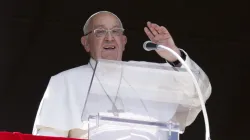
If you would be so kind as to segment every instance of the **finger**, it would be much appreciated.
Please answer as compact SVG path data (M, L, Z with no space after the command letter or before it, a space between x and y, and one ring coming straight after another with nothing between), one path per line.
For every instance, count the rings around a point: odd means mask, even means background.
M168 34L169 34L168 30L163 26L160 27L161 33Z
M159 32L160 32L160 34L164 35L164 38L170 38L171 36L167 29L163 26L159 27L161 28Z
M162 26L157 29L157 30L159 33L160 34L164 34L164 32L165 32L163 27Z
M161 34L163 35L160 34L154 37L154 40L157 44L157 42L161 42L161 41L171 38L171 36L167 34Z
M159 34L158 30L160 29L160 26L156 24L152 23L153 30L154 29L157 33L158 34Z
M161 27L158 25L154 23L152 23L151 26L155 29L158 34L160 33L157 31L159 31Z
M147 25L150 30L155 37L157 34L159 34L156 29L160 27L159 26L150 22L147 22Z
M160 34L154 37L154 40L157 44L157 42L161 42L161 41L171 38L167 35L163 34Z
M147 35L148 36L150 40L154 42L155 40L154 41L154 36L146 26L144 29L144 30Z

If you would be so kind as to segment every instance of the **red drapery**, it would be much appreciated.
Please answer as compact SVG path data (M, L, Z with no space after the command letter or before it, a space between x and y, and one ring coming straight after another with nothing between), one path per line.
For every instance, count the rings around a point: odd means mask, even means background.
M81 139L66 138L56 137L40 136L36 136L29 134L24 134L17 132L0 132L0 140L83 140Z

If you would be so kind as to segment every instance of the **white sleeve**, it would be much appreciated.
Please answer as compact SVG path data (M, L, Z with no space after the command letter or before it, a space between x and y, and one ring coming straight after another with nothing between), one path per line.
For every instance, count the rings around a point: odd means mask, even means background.
M58 132L62 132L67 131L65 125L67 125L70 114L67 112L69 112L69 108L63 104L67 104L67 93L66 91L67 85L63 84L65 83L63 75L52 76L51 78L39 106L36 116L33 128L33 130L32 134L36 135L39 134L39 135L46 134L55 134L58 136L65 136L65 134ZM51 130L53 132L48 132Z
M84 89L79 83L82 83L81 78L82 80L81 74L75 73L65 72L52 76L47 87L38 109L35 120L32 133L35 135L40 131L44 133L43 129L46 128L46 130L54 130L62 132L69 132L72 129L82 129L82 124L81 115L82 113L83 105L78 102L78 98L85 99L87 94L84 94L85 90ZM82 96L76 96L81 94L79 93L83 93ZM74 87L80 87L78 90ZM51 127L53 129L47 129ZM56 134L62 134L61 132ZM75 84L79 84L78 86Z
M197 72L197 74L194 74L201 90L201 92L203 96L204 101L208 101L206 100L210 97L212 89L210 81L206 73L194 62L184 50L182 50L186 55L186 59L185 61L189 68L192 70ZM194 98L198 99L198 95L197 93L193 95L196 95L192 97L194 97ZM182 64L181 68L185 68Z
M45 136L60 137L68 137L68 132L66 131L57 130L52 128L44 127L40 129L39 129L36 134L38 136Z
M212 90L211 84L208 77L204 71L193 61L185 51L181 49L186 55L186 59L185 61L188 66L191 70L195 71L199 74L194 74L198 83L199 86L201 90L201 93L203 96L204 101L206 102L209 97L210 97ZM184 112L180 112L177 116L178 117L177 119L182 121L184 116L188 118L184 119L186 120L186 126L187 126L193 123L196 118L200 112L201 110L200 100L197 92L188 96L191 97L194 102L199 104L199 106L194 107L189 110L188 115ZM185 68L182 64L181 68Z

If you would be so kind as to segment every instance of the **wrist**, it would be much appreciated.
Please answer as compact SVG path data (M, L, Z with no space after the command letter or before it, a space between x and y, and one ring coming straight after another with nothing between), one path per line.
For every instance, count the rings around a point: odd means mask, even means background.
M181 62L177 59L176 59L172 61L170 60L166 60L171 66L176 67L180 67L181 66ZM181 58L185 61L186 59L186 55L183 51L179 50L179 54Z
M174 62L178 60L176 56L175 55L171 53L170 57L167 58L169 59L165 59L169 62ZM180 49L178 48L174 49L173 49L180 57L182 55Z

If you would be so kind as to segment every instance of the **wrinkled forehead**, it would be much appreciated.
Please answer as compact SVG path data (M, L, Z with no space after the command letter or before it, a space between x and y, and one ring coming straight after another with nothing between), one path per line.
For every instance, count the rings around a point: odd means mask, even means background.
M109 29L116 28L122 28L122 26L120 20L115 16L109 13L101 13L96 15L92 18L91 27L92 29L101 28Z

